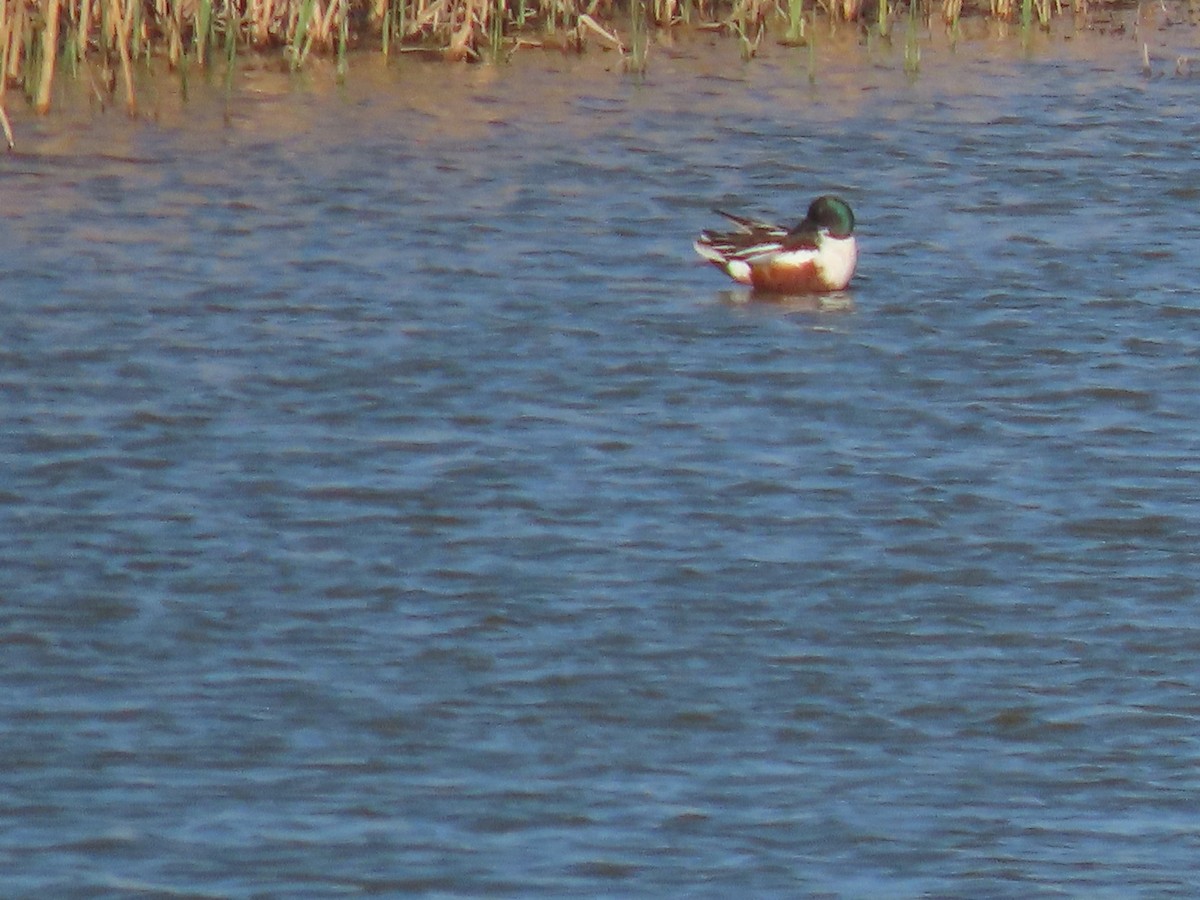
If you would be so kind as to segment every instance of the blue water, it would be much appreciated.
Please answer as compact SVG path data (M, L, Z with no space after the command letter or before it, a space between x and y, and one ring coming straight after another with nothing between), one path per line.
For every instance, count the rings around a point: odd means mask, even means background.
M0 159L0 716L0 893L6 896L956 896L1194 896L1200 888L1200 700L1197 547L1200 542L1200 325L1195 84L1182 76L1143 77L1138 57L946 55L907 80L896 64L822 69L810 88L803 56L776 49L747 67L710 62L722 44L657 56L645 83L553 58L480 69L403 67L391 91L293 92L235 100L228 119L126 122L114 113L24 121L23 152ZM845 195L860 219L861 265L850 291L823 304L749 302L689 250L714 205L794 221L817 192Z

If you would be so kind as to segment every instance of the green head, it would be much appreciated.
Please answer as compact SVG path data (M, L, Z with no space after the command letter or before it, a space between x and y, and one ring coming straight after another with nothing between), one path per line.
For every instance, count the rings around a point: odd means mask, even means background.
M811 203L806 216L806 222L818 229L825 229L833 238L847 238L853 233L855 222L853 212L847 203L838 197L830 195L824 195L817 198Z

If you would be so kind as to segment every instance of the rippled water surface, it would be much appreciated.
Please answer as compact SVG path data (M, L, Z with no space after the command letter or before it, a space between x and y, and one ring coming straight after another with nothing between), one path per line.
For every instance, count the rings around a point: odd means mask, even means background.
M1015 39L925 57L918 77L905 77L898 50L853 47L822 61L810 86L806 52L770 48L744 68L733 45L697 41L659 52L644 83L604 70L612 61L525 55L506 67L400 67L352 79L341 93L248 78L227 110L218 96L130 123L113 111L19 121L20 153L0 159L0 642L0 892L7 896L312 896L349 894L699 896L1193 896L1200 888L1200 698L1197 546L1200 541L1200 303L1197 84L1187 73L1143 75L1134 43L1095 55L1067 42L1024 54ZM825 303L749 303L689 249L714 205L795 221L816 192L843 193L860 218L861 270L850 291Z

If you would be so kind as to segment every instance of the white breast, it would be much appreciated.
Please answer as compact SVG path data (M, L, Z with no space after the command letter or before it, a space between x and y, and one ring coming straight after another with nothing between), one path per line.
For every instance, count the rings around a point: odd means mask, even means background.
M857 258L857 249L856 240L853 236L839 239L825 236L822 242L816 261L823 274L826 281L838 289L844 288L849 282L855 270Z

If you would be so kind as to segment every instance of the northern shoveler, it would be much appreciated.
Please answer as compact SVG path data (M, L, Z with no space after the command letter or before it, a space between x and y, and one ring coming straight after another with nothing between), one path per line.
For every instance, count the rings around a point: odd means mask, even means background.
M714 210L737 224L738 230L730 232L703 231L693 246L698 254L715 265L736 281L763 292L790 294L837 291L845 288L853 276L857 259L857 245L853 232L855 220L848 203L837 197L825 194L812 202L804 219L791 229Z

